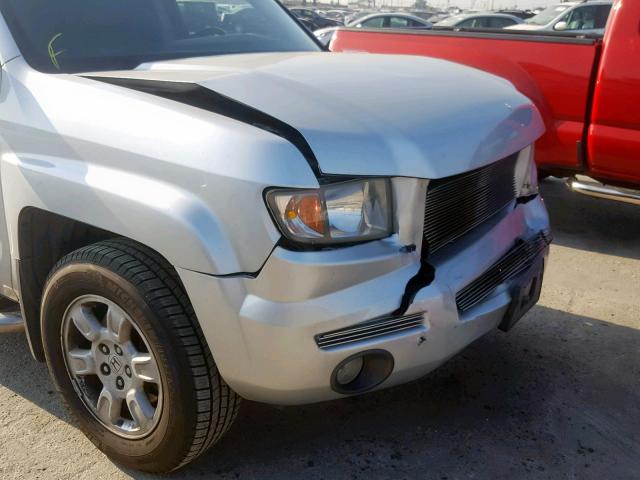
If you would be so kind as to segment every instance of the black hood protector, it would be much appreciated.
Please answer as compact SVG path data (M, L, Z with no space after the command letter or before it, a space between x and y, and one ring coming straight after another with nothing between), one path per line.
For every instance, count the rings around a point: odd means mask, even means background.
M281 137L293 144L302 154L318 180L328 177L321 172L316 156L307 141L300 132L288 124L257 109L194 83L162 81L111 77L87 76L86 78L150 94L212 112L241 122L269 132Z

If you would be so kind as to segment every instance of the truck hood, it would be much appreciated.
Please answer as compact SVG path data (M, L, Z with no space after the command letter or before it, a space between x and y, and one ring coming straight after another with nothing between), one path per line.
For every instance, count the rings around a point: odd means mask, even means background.
M543 132L543 124L535 107L507 81L472 68L441 60L420 57L358 54L301 53L235 55L197 58L143 64L133 71L103 72L85 75L104 80L125 79L196 84L275 118L298 131L310 147L323 174L397 176L441 178L482 166L507 156L534 142Z

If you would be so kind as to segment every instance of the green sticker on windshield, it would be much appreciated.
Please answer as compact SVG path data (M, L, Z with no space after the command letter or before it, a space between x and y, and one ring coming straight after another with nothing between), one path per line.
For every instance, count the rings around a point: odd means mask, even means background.
M58 56L65 52L65 50L63 50L56 52L53 45L56 40L60 38L64 34L58 33L51 39L48 45L48 52L50 59L52 63L56 69L60 70L60 66L58 60Z

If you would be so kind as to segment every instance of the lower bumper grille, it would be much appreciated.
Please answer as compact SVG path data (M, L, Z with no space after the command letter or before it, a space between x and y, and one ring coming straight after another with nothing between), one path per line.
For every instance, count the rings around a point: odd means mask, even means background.
M521 241L496 263L492 266L482 275L458 292L456 296L456 301L458 309L463 312L468 310L481 302L495 290L498 286L515 277L530 267L535 259L551 242L550 234L542 232L529 241Z
M317 335L315 338L317 345L322 349L327 349L341 345L348 344L412 329L420 328L423 324L424 316L423 312L400 317L394 316L385 316L353 326Z

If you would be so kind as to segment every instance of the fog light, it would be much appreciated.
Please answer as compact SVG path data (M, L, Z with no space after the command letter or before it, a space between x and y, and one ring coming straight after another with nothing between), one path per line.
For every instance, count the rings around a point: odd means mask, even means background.
M364 362L363 357L358 357L347 362L340 367L336 372L336 380L339 385L344 386L349 384L355 380L361 372Z
M339 393L348 395L362 393L376 387L386 380L392 372L394 367L394 360L392 356L389 352L379 349L374 349L355 354L346 358L335 367L331 375L331 388L335 391Z

